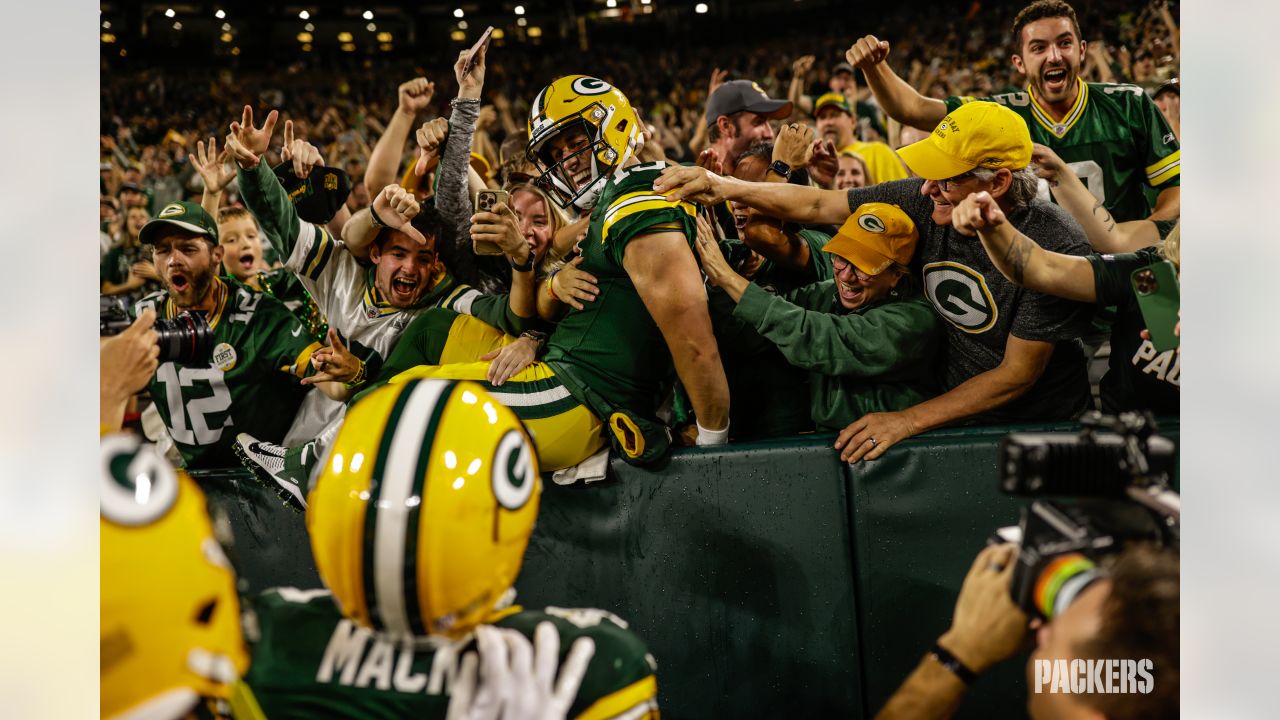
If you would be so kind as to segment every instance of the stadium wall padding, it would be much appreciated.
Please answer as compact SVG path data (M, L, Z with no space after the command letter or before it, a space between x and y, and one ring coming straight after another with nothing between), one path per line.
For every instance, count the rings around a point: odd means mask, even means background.
M517 587L522 606L601 607L625 619L657 658L662 715L669 718L805 717L871 718L949 624L958 590L973 558L996 527L1016 523L1025 500L1002 495L997 488L997 449L1000 438L1013 429L1073 431L1079 426L1065 424L935 431L901 443L875 462L850 465L839 462L829 434L711 449L677 450L661 470L642 470L613 459L606 482L562 488L547 481L538 522ZM235 562L251 592L277 585L319 587L301 515L283 507L273 493L238 471L197 474L213 504L226 510L236 535ZM983 674L961 707L958 718L1015 717L1025 715L1024 656ZM1178 422L1163 421L1160 433L1178 443Z

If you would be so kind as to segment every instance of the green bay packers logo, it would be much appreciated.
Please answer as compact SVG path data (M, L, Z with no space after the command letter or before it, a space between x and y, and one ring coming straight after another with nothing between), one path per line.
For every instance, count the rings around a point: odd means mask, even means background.
M517 511L526 504L532 495L537 476L533 466L531 449L525 436L517 430L509 430L498 443L492 467L492 486L495 497L500 505L507 510Z
M576 94L589 96L605 94L613 89L610 85L601 80L591 77L580 77L571 83L571 88Z
M926 296L937 311L952 324L961 330L970 333L981 333L991 328L998 319L998 311L984 278L980 273L964 265L950 262L940 262L924 265L923 276Z
M121 434L103 437L101 443L100 511L102 516L118 525L137 526L146 525L161 519L175 503L179 489L177 477L168 462L161 457L153 445L141 443L136 437Z
M172 203L163 208L158 215L158 217L170 217L185 214L185 208L181 205L176 203Z
M864 230L870 233L882 234L886 232L886 227L883 221L876 215L869 213L864 213L857 218L858 225Z

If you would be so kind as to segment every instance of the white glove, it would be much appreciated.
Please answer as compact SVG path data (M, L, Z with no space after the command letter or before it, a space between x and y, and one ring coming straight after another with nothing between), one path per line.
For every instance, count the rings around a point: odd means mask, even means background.
M453 685L446 720L564 720L573 702L595 648L592 638L582 637L574 642L556 680L556 666L559 654L559 635L552 623L544 621L536 627L534 644L515 630L480 625L475 631L478 654L470 651L463 657L458 675Z

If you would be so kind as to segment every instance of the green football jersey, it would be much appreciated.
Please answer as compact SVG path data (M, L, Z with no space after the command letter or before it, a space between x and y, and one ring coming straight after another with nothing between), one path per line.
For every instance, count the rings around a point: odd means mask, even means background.
M998 102L1022 116L1027 124L1033 141L1050 147L1072 168L1090 190L1107 208L1117 221L1144 219L1150 215L1152 207L1145 192L1148 187L1158 191L1180 185L1180 145L1158 108L1141 87L1135 85L1080 82L1078 100L1061 122L1054 122L1030 90L979 98L951 96L945 100L948 113L963 104L977 100Z
M237 433L245 432L268 442L281 443L308 388L300 384L289 367L309 360L310 352L319 348L297 318L276 299L220 277L213 291L221 294L216 308L207 319L213 330L213 356L208 366L189 366L174 362L161 363L148 387L152 398L188 469L240 466L232 450ZM134 306L135 314L150 306L160 318L172 318L179 312L163 291L145 297Z
M580 310L569 308L548 341L545 360L581 402L592 404L580 394L579 383L584 384L611 404L651 418L667 382L674 376L673 361L664 339L623 266L624 248L634 238L653 231L658 225L683 231L692 253L695 236L695 205L685 201L674 202L653 190L653 183L667 164L660 162L632 166L608 181L592 213L587 234L578 247L584 259L579 268L598 278L599 295Z
M441 641L417 647L378 635L342 616L329 591L278 588L264 592L253 601L256 632L248 632L253 648L250 670L233 694L232 707L236 720L280 720L325 717L432 720L446 715L452 685L464 653L474 647L471 635L457 642ZM561 663L575 639L585 636L594 639L595 649L568 718L657 717L655 665L644 644L616 617L602 610L545 608L542 612L511 608L492 624L498 627L511 628L532 639L537 624L550 620L559 632Z

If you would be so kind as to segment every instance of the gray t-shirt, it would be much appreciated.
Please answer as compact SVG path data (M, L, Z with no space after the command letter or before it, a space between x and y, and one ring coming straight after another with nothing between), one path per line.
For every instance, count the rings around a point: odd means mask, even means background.
M915 222L921 236L911 268L920 275L927 299L943 320L947 338L944 353L942 385L947 391L1001 363L1009 334L1024 340L1055 342L1054 353L1039 380L1023 397L969 420L983 423L1045 421L1071 418L1091 405L1085 358L1079 338L1088 332L1093 312L1092 306L1039 293L1012 285L995 267L978 238L958 234L951 225L939 226L932 221L933 201L920 193L924 180L912 178L863 188L850 189L848 194L851 211L866 202L882 202L897 205ZM1049 251L1082 256L1092 252L1081 227L1064 211L1055 205L1039 200L1007 216L1014 227Z

